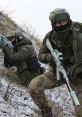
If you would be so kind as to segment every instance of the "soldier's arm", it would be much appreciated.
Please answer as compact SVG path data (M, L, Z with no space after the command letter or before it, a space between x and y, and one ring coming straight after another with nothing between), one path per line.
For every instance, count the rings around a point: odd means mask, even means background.
M3 49L3 50L10 59L14 61L19 62L21 61L29 58L32 57L32 56L35 51L34 52L34 47L31 45L26 46L28 47L22 47L19 51L15 53L10 50L6 45Z
M50 54L50 52L46 45L46 41L49 37L50 32L48 33L47 34L44 38L40 48L38 57L41 62L45 63L49 63L48 58L50 57L48 57Z
M73 26L76 28L77 28L82 31L82 23L78 22L73 22Z

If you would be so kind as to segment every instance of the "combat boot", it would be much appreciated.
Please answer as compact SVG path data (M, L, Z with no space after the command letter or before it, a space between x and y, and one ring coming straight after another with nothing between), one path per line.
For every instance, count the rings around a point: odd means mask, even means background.
M53 117L52 111L51 107L47 106L42 106L41 109L42 117Z

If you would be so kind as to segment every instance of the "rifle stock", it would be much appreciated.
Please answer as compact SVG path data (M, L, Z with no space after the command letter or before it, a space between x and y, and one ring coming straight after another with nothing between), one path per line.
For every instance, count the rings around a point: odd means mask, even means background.
M52 46L48 38L46 41L46 45L48 49L49 49L51 53L54 58L54 60L56 64L56 68L57 80L60 80L60 72L63 76L63 77L66 81L69 91L71 98L75 104L75 105L79 106L77 105L80 105L79 101L74 90L71 88L68 76L67 75L66 71L62 65L61 66L61 61L59 59L59 55L60 55L62 54L57 54L59 53L55 51Z

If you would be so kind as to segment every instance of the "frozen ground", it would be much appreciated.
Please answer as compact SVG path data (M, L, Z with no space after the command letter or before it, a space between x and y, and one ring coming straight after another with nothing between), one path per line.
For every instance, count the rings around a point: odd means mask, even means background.
M0 55L0 117L41 117L40 111L36 105L34 103L30 96L28 89L20 84L21 83L17 83L15 77L16 77L16 74L14 68L8 69L6 69L3 65L3 60L2 55L0 52L1 57ZM45 93L49 102L50 106L51 105L53 112L56 116L57 117L76 117L75 114L74 108L72 102L66 85L64 85L60 86L60 87L49 90L45 90ZM14 79L15 79L14 81L13 79Z

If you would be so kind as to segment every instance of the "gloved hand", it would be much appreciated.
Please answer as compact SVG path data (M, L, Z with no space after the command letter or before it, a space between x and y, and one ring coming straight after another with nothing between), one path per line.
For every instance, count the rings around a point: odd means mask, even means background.
M2 34L0 32L0 46L1 48L6 45L9 43L6 41L8 41L6 37Z
M3 48L7 46L9 48L13 51L13 47L14 48L10 41L6 38L6 36L0 33L0 47ZM3 50L3 52L4 52L4 51Z
M46 53L45 60L50 63L54 61L54 59L52 55L51 54L51 53L47 54Z

